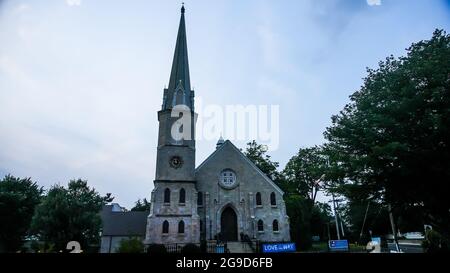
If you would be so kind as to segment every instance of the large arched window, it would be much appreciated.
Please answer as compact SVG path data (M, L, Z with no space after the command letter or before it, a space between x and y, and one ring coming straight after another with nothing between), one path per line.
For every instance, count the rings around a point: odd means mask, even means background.
M262 220L259 220L257 224L257 228L259 232L263 232L264 230L264 224Z
M273 230L274 232L278 232L279 231L279 227L278 222L275 218L275 220L273 220L273 226L272 224Z
M182 234L184 233L185 225L184 221L181 220L178 224L178 233Z
M164 203L168 203L166 204L170 203L170 189L168 188L166 188L164 192Z
M180 204L184 204L186 199L186 194L184 188L181 188L180 192L179 193L179 202Z
M256 194L256 205L258 206L262 206L262 201L261 194L262 193L258 192Z
M199 206L203 206L203 193L199 191L197 195L197 205Z
M270 202L272 206L276 206L276 196L274 192L272 192L270 196Z
M169 223L166 219L163 223L162 229L162 233L164 234L168 234L169 232Z

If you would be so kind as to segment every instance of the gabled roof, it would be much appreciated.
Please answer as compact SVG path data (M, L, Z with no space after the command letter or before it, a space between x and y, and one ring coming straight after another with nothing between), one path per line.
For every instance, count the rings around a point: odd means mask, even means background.
M210 161L228 145L231 147L252 167L270 184L281 194L283 195L284 193L267 175L263 172L246 156L245 156L231 141L227 140L208 157L197 167L195 171L196 173Z
M121 212L112 211L110 206L104 206L104 207L100 214L102 221L103 226L102 229L102 236L145 236L146 230L147 218L149 214L149 211L130 211L126 212L120 211Z

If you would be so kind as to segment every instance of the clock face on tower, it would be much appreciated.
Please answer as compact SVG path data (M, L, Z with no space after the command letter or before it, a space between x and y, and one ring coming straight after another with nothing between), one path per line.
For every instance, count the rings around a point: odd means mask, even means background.
M175 156L171 157L171 158L169 162L171 167L176 169L180 168L183 164L182 158L178 156Z
M220 174L219 179L219 183L223 188L230 189L235 188L233 187L237 186L236 176L235 172L229 169L224 169Z

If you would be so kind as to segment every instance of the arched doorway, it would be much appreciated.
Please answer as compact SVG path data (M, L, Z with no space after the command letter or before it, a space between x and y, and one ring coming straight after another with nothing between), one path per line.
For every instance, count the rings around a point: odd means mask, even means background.
M224 240L229 241L238 241L238 233L237 220L237 216L235 212L231 207L226 207L223 211L221 215L221 232Z

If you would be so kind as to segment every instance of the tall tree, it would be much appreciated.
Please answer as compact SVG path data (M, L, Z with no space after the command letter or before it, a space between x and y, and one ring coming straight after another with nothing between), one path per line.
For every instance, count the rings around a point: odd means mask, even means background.
M324 178L326 167L326 159L323 155L320 147L316 146L311 148L301 148L296 155L291 158L287 164L283 172L285 179L286 189L290 192L294 192L299 194L310 200L314 203L316 199L320 184Z
M350 101L338 115L332 116L332 126L326 129L325 136L329 142L327 148L333 155L334 164L342 175L341 184L352 185L352 193L357 193L359 199L363 198L382 201L390 204L395 208L418 206L422 208L427 221L448 238L450 230L450 205L448 181L450 180L450 107L450 36L442 30L436 30L430 40L414 43L407 51L407 56L397 59L392 56L379 63L379 69L370 69L362 87L350 97Z
M36 206L39 204L43 191L38 185L29 178L21 179L7 174L0 182L0 251L17 251L21 246L25 235L26 236L29 229L31 220Z
M275 182L280 179L280 175L277 169L279 167L279 163L271 160L271 156L267 154L267 150L266 146L259 144L254 140L248 143L246 149L243 153L248 158L264 173Z
M132 211L149 211L151 203L145 198L143 200L139 199L135 202L135 206L130 210Z
M103 205L112 201L111 195L101 196L92 188L88 187L87 181L79 179L70 181L67 189L59 185L55 185L50 189L40 205L36 208L36 212L32 220L32 229L37 236L46 243L54 244L56 250L64 250L69 241L77 241L81 244L82 249L86 249L93 245L98 244L101 225L101 219L99 213Z

